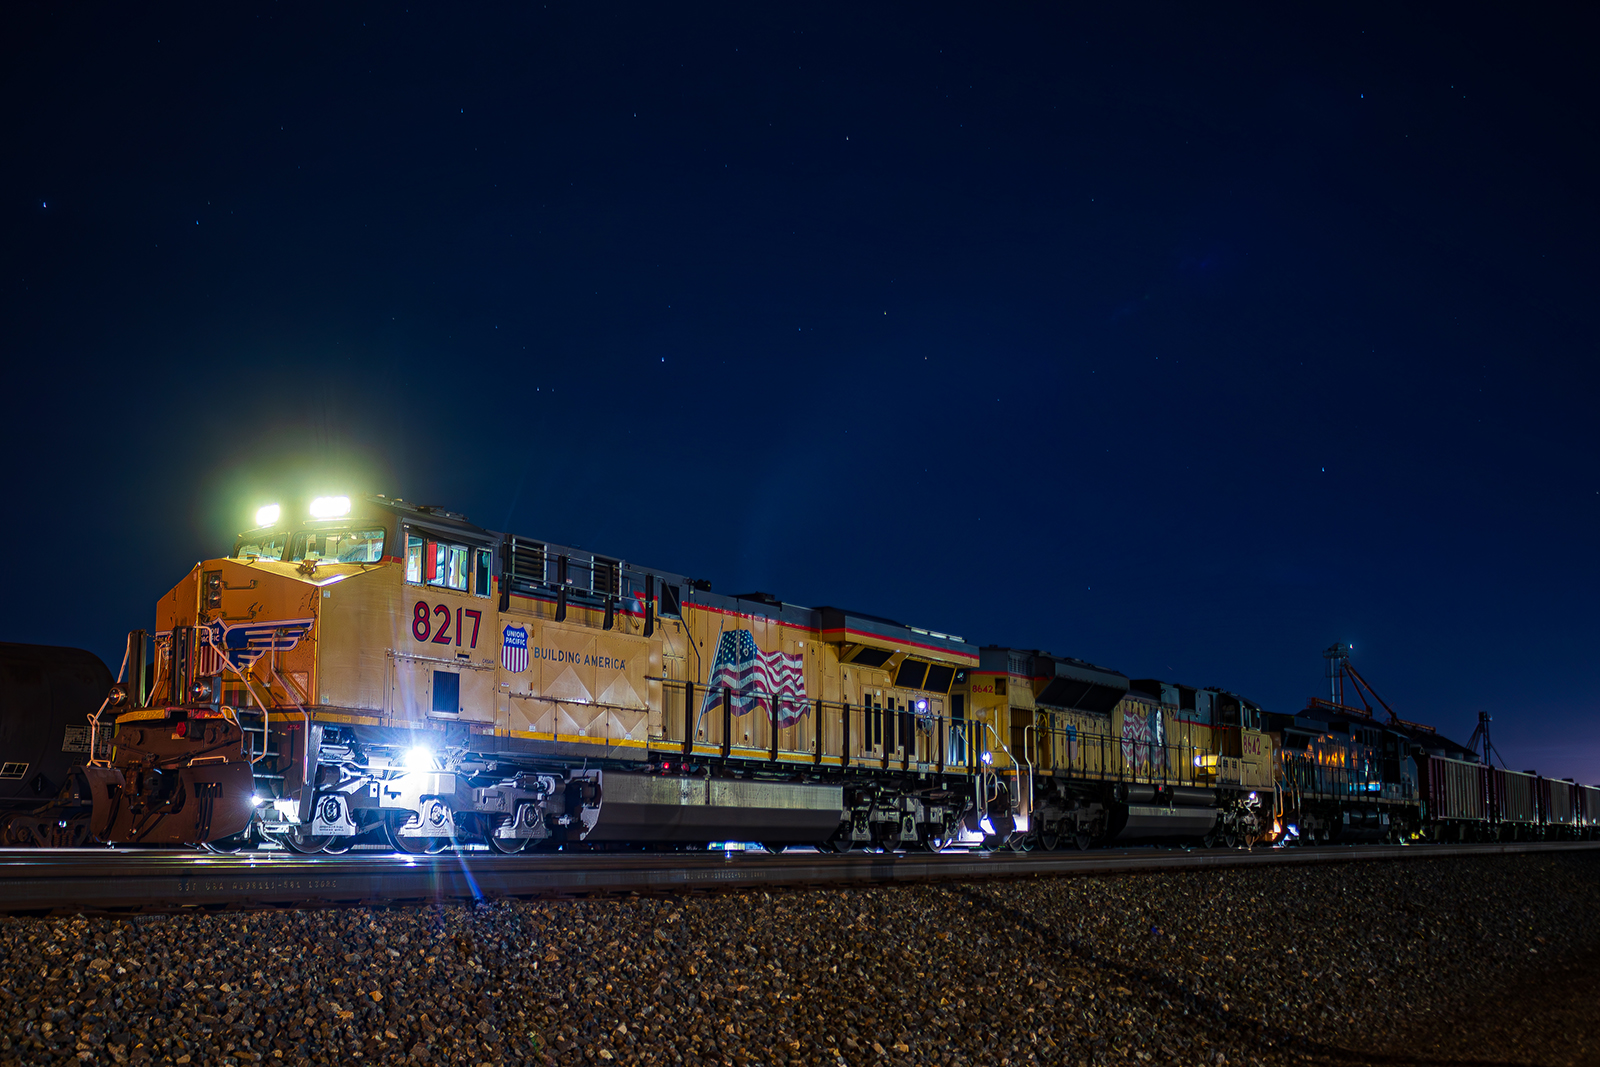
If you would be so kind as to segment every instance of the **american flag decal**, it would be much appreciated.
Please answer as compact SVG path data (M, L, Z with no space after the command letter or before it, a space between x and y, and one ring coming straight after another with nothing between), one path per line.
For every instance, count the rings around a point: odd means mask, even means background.
M1122 748L1124 764L1136 773L1148 773L1163 750L1162 724L1159 710L1146 709L1139 705L1125 707L1122 730Z
M731 709L734 715L742 715L764 707L781 728L791 726L808 712L803 657L799 654L779 651L761 652L749 630L724 631L720 637L701 711L701 717L721 705L724 687L732 690Z
M528 634L526 628L507 626L503 630L502 666L509 673L521 673L527 670L529 661L528 642Z

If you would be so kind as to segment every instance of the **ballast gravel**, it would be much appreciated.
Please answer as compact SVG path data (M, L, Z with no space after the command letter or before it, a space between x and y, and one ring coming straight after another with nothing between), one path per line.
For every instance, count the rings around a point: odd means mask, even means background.
M0 1064L509 1064L962 1065L1594 1064L1600 1061L1600 852L1555 854L831 890L752 891L693 897L504 902L480 906L0 920Z

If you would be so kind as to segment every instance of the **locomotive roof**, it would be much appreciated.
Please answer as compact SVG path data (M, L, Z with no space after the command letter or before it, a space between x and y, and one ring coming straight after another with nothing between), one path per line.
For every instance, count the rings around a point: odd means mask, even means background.
M1439 734L1430 728L1407 722L1389 722L1367 714L1361 709L1325 704L1321 706L1314 705L1291 715L1276 713L1272 714L1279 728L1321 732L1334 725L1368 727L1399 735L1421 748L1450 758L1476 760L1478 755L1469 748Z
M412 504L400 499L373 497L368 502L442 534L452 533L487 545L509 538L542 548L545 555L603 559L617 564L622 573L624 590L641 588L645 575L680 587L682 602L729 614L765 618L801 628L822 631L827 640L850 641L862 639L976 659L977 649L959 636L906 624L885 617L831 606L813 607L786 602L767 592L724 594L713 592L709 581L693 580L675 572L643 567L623 560L594 555L586 549L490 530L471 523L464 515L433 506Z
M1038 685L1035 703L1072 710L1107 712L1130 691L1130 680L1120 672L1073 657L1059 656L1036 649L1028 650L990 644L979 651L981 670L1007 673L1021 673Z

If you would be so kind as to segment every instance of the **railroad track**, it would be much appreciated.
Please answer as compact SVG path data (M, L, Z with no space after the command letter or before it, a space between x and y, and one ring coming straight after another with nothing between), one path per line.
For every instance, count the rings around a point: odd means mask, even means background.
M1597 841L1460 845L1366 846L1243 850L1142 847L1065 853L951 852L940 854L853 854L710 852L701 854L595 853L500 855L484 852L455 852L429 856L350 854L334 857L265 852L232 855L73 849L0 850L0 913L100 913L248 907L321 907L638 893L663 894L757 887L825 886L1107 874L1210 868L1430 859L1600 849Z

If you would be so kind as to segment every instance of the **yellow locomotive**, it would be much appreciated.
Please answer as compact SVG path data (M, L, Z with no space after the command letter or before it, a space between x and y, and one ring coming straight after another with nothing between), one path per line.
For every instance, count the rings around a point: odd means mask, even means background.
M794 606L765 593L717 594L708 582L579 549L484 529L453 512L394 499L337 497L263 510L226 558L201 562L159 602L155 635L131 634L125 681L94 726L115 733L112 755L85 768L94 836L110 842L237 844L274 840L299 851L340 851L363 839L418 853L473 842L505 852L535 846L696 846L727 840L846 849L939 848L954 840L1045 847L1158 837L1269 836L1272 745L1255 706L1223 692L1136 680L1074 659L969 643L960 637L839 608Z

